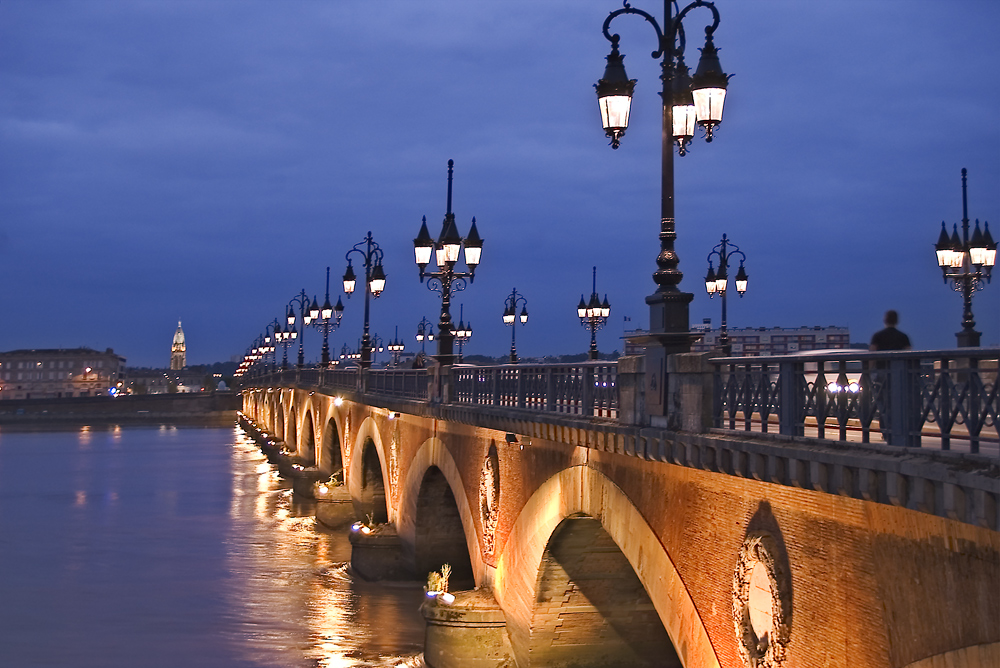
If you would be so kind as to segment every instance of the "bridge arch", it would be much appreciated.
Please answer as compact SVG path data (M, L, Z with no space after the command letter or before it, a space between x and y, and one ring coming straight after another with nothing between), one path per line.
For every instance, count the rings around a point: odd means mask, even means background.
M413 550L413 560L418 578L446 563L456 566L455 554L459 541L459 528L464 536L464 558L468 559L472 578L477 586L486 579L486 569L470 505L459 469L451 454L438 437L432 437L424 442L412 458L399 492L399 507L397 519L397 531L404 545ZM417 526L428 513L436 509L449 513L457 511L457 516L451 515L438 532L428 530L427 526ZM445 551L428 550L427 532L446 545ZM419 570L428 564L432 566L425 570ZM441 485L446 483L447 491ZM457 578L455 584L462 584Z
M340 434L340 428L335 415L330 415L322 432L320 448L316 465L325 473L329 475L340 473L342 479L344 466Z
M946 666L950 668L976 668L1000 665L1000 642L982 644L955 650L923 659L909 664L904 668L941 668Z
M265 410L263 423L271 434L275 434L275 426L277 410L276 405L276 394L268 389L264 401Z
M367 417L359 427L351 452L348 484L356 513L363 518L371 514L376 523L394 522L396 518L389 501L391 489L387 476L388 468L383 448L382 439L375 422L371 417Z
M544 573L543 559L558 528L568 519L591 519L596 521L627 560L649 598L684 667L718 668L720 664L709 638L707 631L677 570L659 539L626 494L606 476L586 465L577 465L563 470L543 483L522 508L503 546L494 577L494 592L506 614L508 630L518 665L528 666L535 612ZM585 529L598 536L597 527L591 525Z
M274 401L274 409L272 431L276 438L283 441L286 433L285 426L287 404L284 391L280 391L275 394Z
M314 424L314 410L310 407L304 410L304 414L299 432L301 436L296 448L296 453L305 466L311 466L315 464L316 442Z
M297 427L298 417L298 412L297 407L294 402L294 395L289 395L291 405L288 410L286 421L286 436L283 440L285 441L287 447L297 452L298 446L298 431Z

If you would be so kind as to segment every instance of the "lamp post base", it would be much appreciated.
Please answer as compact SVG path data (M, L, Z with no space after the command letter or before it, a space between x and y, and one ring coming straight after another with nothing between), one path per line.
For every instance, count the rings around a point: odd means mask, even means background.
M964 330L956 333L957 343L958 347L980 347L981 333L974 330Z
M670 293L658 293L645 297L650 309L650 320L649 335L656 338L656 344L664 348L667 354L689 352L693 341L690 330L689 305L693 298L693 294L680 292Z

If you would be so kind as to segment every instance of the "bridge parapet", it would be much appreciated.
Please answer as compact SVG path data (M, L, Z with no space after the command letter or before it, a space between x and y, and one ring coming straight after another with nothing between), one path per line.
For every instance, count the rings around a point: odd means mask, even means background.
M874 439L909 448L956 450L978 453L1000 460L1000 428L996 349L961 349L952 351L924 351L881 353L854 351L824 351L768 357L709 358L707 354L672 355L667 361L666 373L658 387L651 386L642 357L625 357L616 362L561 364L433 367L428 369L303 369L274 372L254 379L256 383L281 385L296 384L442 404L504 408L610 419L627 426L651 425L678 431L704 433L710 429L866 444ZM646 392L663 392L668 407L666 418L646 415Z
M875 437L897 446L964 450L1000 458L1000 421L998 417L998 349L962 349L950 351L916 351L877 353L857 351L820 351L797 355L713 359L713 427L735 431L767 433L772 432L794 437L810 436L838 441L868 443Z
M815 438L768 433L743 433L715 428L703 433L624 424L619 420L527 408L490 405L434 403L421 399L312 384L310 375L302 374L298 383L291 376L277 386L338 396L345 400L390 411L505 432L522 448L531 448L533 440L560 443L570 447L581 447L775 484L898 506L1000 531L1000 463L988 456L916 447L908 448L876 443L845 443ZM259 391L274 386L258 382Z

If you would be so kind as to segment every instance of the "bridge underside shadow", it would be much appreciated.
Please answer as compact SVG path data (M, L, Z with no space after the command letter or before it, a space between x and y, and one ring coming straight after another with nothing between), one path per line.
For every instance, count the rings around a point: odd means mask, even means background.
M439 570L444 563L451 567L450 590L472 589L476 584L461 517L452 489L442 471L435 466L431 466L424 475L417 500L416 525L414 548L415 569L419 578L430 572Z
M388 514L383 473L380 460L374 443L369 439L364 445L362 457L362 475L358 507L359 515L366 518L370 518L374 524L383 524L388 522Z
M681 668L682 664L645 589L627 559L597 519L582 515L564 519L553 533L542 557L528 651L530 666L596 668L641 667Z

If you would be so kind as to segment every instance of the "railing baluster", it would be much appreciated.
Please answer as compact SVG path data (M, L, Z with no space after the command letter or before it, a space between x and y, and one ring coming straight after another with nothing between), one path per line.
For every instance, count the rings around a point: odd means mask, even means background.
M951 430L951 424L950 417L952 413L951 375L949 367L950 362L947 358L941 359L940 371L938 380L939 392L939 407L937 420L941 438L941 448L944 450L950 450ZM933 405L929 408L933 409Z
M742 390L743 400L744 425L746 431L751 431L753 407L752 395L753 379L753 368L752 363L749 359L744 366L744 381Z
M969 363L969 416L966 423L970 438L970 453L979 453L980 438L979 438L982 425L980 418L981 380L978 367L978 359L970 358Z

